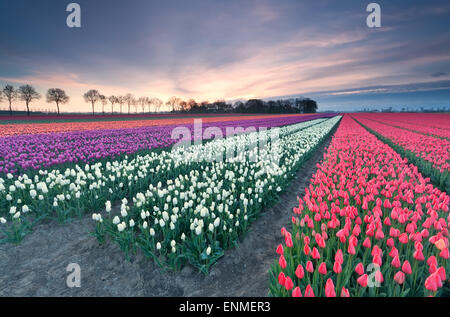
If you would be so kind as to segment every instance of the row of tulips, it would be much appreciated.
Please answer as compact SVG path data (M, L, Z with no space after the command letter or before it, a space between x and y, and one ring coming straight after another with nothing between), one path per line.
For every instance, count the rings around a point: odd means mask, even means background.
M171 136L177 125L165 125L163 126L148 126L137 128L131 128L83 131L60 133L21 135L0 138L0 172L18 174L62 164L71 165L75 163L92 163L104 158L113 159L125 154L129 155L141 151L147 151L151 149L168 147L179 141ZM244 128L251 127L275 127L334 116L330 114L312 114L314 115L278 116L260 118L241 117L241 120L213 122L202 122L201 133L210 127L218 127L224 134L227 127L240 127ZM193 138L195 124L185 122L184 126L190 130Z
M114 215L108 207L105 214L94 213L93 218L96 222L96 235L101 243L108 237L118 243L127 256L138 249L164 268L178 269L188 262L205 274L214 262L223 255L223 250L235 245L241 235L247 231L250 222L258 216L263 207L274 202L304 161L337 124L341 117L335 117L305 128L302 124L280 128L280 137L275 139L269 136L270 131L261 131L184 148L178 148L172 156L184 169L171 178L157 184L153 183L144 191L138 193L133 197L131 206L125 198L118 214ZM239 148L238 155L221 160L215 160L217 153L224 153ZM251 146L264 140L265 146Z
M433 183L450 194L450 142L449 140L421 134L384 124L378 121L367 119L367 115L356 114L352 116L365 127L386 143L394 148L398 153L409 159L409 161L416 165L424 175L430 177Z
M407 113L372 113L362 114L362 112L359 116L372 120L378 121L392 126L405 129L440 138L446 138L450 141L450 114L441 114Z
M0 177L0 232L4 232L0 240L19 243L25 235L31 232L33 226L41 220L50 218L61 222L65 222L74 217L80 217L87 211L97 211L103 209L106 201L114 202L126 197L131 197L144 190L148 189L149 184L154 184L174 178L186 171L186 165L173 157L183 149L178 147L177 151L151 151L144 154L128 155L116 160L98 161L92 164L79 165L75 164L65 169L57 168L46 170L40 170L33 175L24 174L20 175L7 174L5 178ZM282 131L290 131L302 129L319 124L327 119L316 119L281 128ZM220 142L220 140L204 143L206 144Z
M345 115L323 159L298 205L293 210L291 231L283 227L281 233L285 241L276 249L279 259L270 269L270 296L329 296L439 296L448 291L449 251L448 233L450 220L449 211L450 196L435 187L419 173L416 166L410 164L390 147L380 141L349 116Z
M77 131L102 130L113 129L151 127L159 127L167 125L177 125L192 124L194 119L192 115L185 117L178 117L158 119L157 117L153 118L136 120L131 117L126 120L107 120L73 121L58 122L58 121L43 123L36 122L30 123L23 123L5 124L1 125L0 137L27 134L58 133ZM276 114L272 115L254 115L240 116L234 115L207 117L201 118L205 123L209 123L236 120L244 120L267 119L291 116L309 116L304 114L289 115L285 114Z

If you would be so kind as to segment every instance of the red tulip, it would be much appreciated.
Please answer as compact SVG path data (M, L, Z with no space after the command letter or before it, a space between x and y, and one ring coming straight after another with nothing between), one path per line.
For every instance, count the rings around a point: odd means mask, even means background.
M335 257L335 261L341 264L343 264L343 253L341 249L340 249L336 252Z
M420 261L424 261L425 260L424 256L422 252L422 250L418 249L420 250L416 250L413 254L413 256L416 260Z
M284 255L280 255L279 260L279 264L282 269L285 269L287 265L287 263L285 259Z
M341 293L341 297L350 297L349 290L343 287L342 288Z
M360 263L356 265L355 272L359 275L365 274L364 273L364 268L362 263L360 261Z
M448 248L444 248L439 254L440 257L445 259L449 259L449 250Z
M278 281L280 285L284 286L285 282L285 274L282 272L280 272L278 276Z
M439 275L441 280L444 281L446 278L446 272L444 267L440 267L437 271Z
M390 239L387 239L386 243L388 247L394 247L395 243L393 238L388 238Z
M285 283L284 285L287 291L288 291L293 288L293 283L292 279L288 276L286 277L285 278Z
M394 257L398 255L398 249L394 247L393 247L390 252L389 255L389 256Z
M378 269L375 273L375 279L378 283L382 283L384 280L384 278L381 271L379 270Z
M302 297L302 295L301 291L299 287L295 287L293 291L292 292L292 297Z
M401 265L398 255L396 255L393 259L391 263L391 265L397 268L399 268Z
M399 241L403 244L409 243L408 242L408 237L406 233L402 233L399 237Z
M364 240L363 245L364 247L369 248L371 247L371 242L369 238L368 237Z
M327 271L326 264L327 263L323 262L319 265L318 269L319 273L325 275L327 274Z
M283 255L284 252L283 247L281 244L279 244L276 250L276 253L280 255Z
M437 261L435 256L430 256L427 261L428 266L429 265L433 265L431 264L437 265Z
M330 278L326 281L325 292L326 297L336 297L335 287L333 282L331 278Z
M314 268L312 262L310 261L308 261L306 265L306 270L311 273L314 272Z
M310 248L308 244L306 244L305 243L304 248L303 250L305 255L309 255L310 251Z
M320 259L320 255L316 247L314 247L312 253L312 258L315 259Z
M303 296L308 297L315 297L314 292L311 286L308 284L305 290L305 295Z
M288 232L286 232L285 237L285 243L287 247L291 248L293 247L293 243L291 234Z
M347 252L350 254L354 255L356 252L354 245L351 243L349 243Z
M384 234L382 230L380 229L378 229L375 234L375 238L379 240L380 240L384 238Z
M383 265L382 264L382 259L381 254L376 254L373 258L373 263L379 266Z
M435 292L437 291L439 283L438 282L438 278L440 281L440 277L436 273L432 273L425 281L425 288L430 291Z
M369 275L365 274L361 276L357 279L357 283L361 285L363 287L367 287L368 281L368 276Z
M302 265L300 263L297 267L297 268L295 272L296 276L300 279L302 279L304 276L304 270Z
M337 274L341 273L342 271L342 266L340 262L335 261L334 265L333 266L333 271Z
M409 275L413 273L412 272L410 264L407 259L403 263L402 267L402 271L407 274Z
M405 278L405 274L402 272L401 271L397 272L394 276L394 281L399 284L400 284L400 285L404 283Z

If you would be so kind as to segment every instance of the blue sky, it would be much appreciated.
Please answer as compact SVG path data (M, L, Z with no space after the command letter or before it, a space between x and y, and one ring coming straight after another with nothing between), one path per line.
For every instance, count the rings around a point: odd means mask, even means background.
M151 1L147 0L120 1L77 0L81 7L81 28L67 28L65 7L71 1L53 0L2 0L0 4L0 85L32 83L43 95L48 88L58 87L66 90L71 97L70 103L62 107L63 111L84 111L90 109L80 96L89 89L95 88L106 95L132 93L136 96L154 96L166 100L172 95L200 100L263 98L297 95L310 97L318 101L321 110L349 110L365 107L409 106L413 107L450 106L450 1L377 1L381 6L381 28L371 29L366 26L366 6L371 1L231 0L224 1L188 0ZM49 107L43 99L35 103L35 107Z

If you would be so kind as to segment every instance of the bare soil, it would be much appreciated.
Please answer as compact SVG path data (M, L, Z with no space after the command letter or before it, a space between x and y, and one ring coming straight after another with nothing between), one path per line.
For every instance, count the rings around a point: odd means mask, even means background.
M36 226L33 233L26 237L20 245L0 244L0 296L223 296L227 297L250 296L267 296L269 279L268 270L277 259L275 251L278 244L283 241L279 230L284 226L289 226L293 208L297 203L297 196L302 196L318 163L330 141L330 136L302 167L288 189L281 196L277 204L265 210L261 216L251 225L250 230L236 248L225 251L225 255L212 267L207 277L187 264L180 272L164 272L151 261L139 254L127 261L123 253L113 241L100 246L96 239L89 234L94 228L94 222L88 214L82 219L73 221L67 224L58 224L54 222L42 223ZM69 288L66 284L67 277L70 273L65 270L70 263L79 263L81 270L81 287Z

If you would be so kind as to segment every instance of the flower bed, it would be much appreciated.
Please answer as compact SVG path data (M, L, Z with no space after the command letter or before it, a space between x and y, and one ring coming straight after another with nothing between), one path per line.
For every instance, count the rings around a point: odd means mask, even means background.
M280 229L285 241L276 250L279 256L278 262L270 268L270 296L438 296L444 292L444 285L448 286L447 273L449 269L449 244L448 237L450 196L436 188L418 172L417 168L371 134L346 114L334 136L322 163L318 167L305 194L299 201L299 205L293 208L292 230Z

